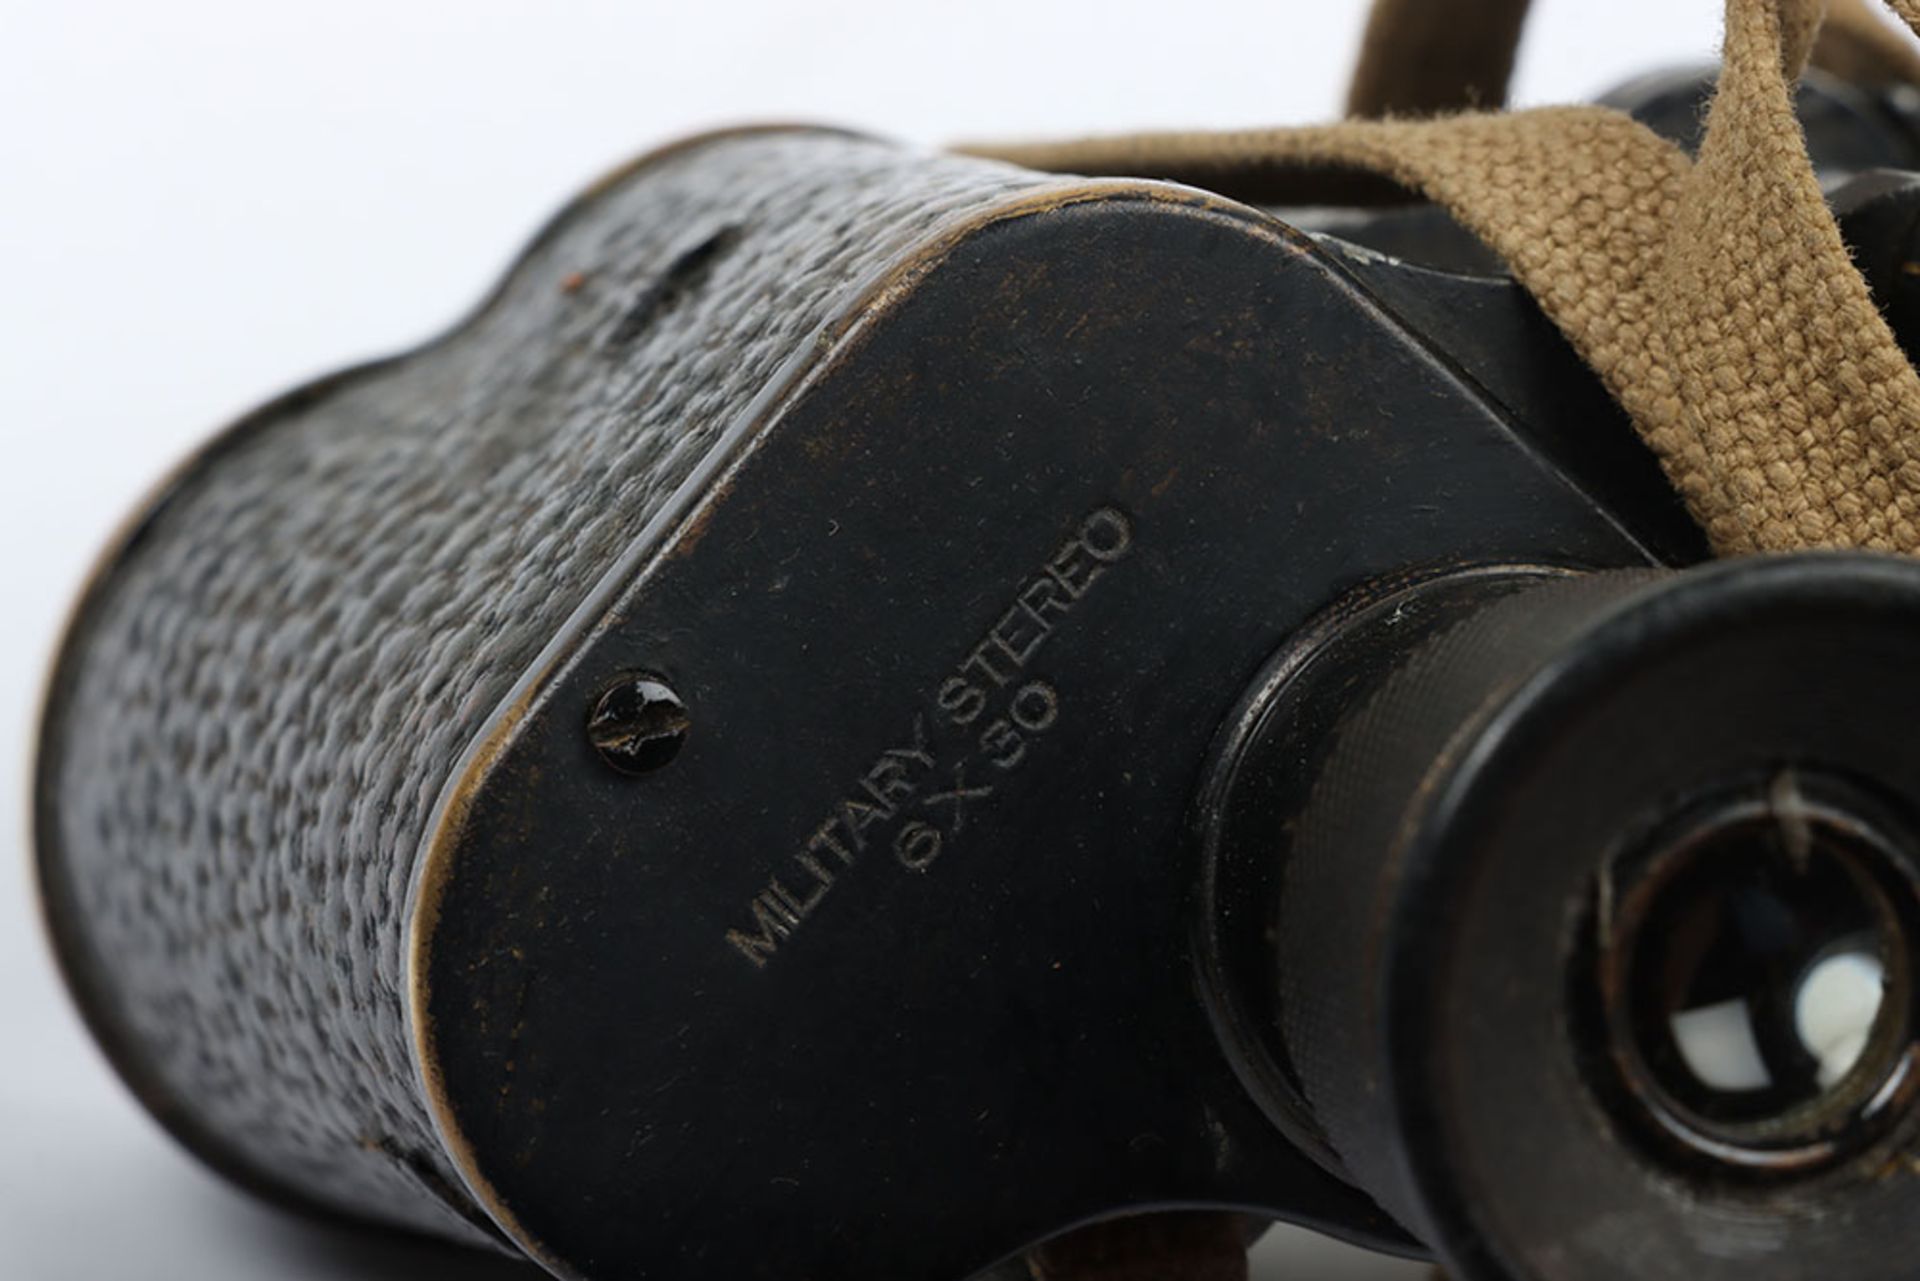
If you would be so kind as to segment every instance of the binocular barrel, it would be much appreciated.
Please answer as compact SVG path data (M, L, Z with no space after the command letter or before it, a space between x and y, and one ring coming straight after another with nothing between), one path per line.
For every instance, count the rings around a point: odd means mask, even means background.
M1605 392L1510 281L1389 260L1227 199L1164 183L1061 179L826 131L783 128L704 137L611 176L559 217L476 315L433 345L296 391L234 426L177 474L87 588L52 680L35 783L38 868L54 944L90 1026L143 1103L200 1157L256 1190L313 1209L525 1254L562 1276L960 1281L1103 1218L1185 1208L1290 1220L1492 1281L1910 1276L1920 1225L1914 1110L1920 565L1863 554L1716 562ZM1914 189L1879 183L1857 227L1910 226Z

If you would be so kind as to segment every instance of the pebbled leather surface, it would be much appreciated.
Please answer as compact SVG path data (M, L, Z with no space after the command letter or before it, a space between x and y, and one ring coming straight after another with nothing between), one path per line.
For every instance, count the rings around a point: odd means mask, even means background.
M526 668L756 395L858 298L862 284L943 222L1050 181L1011 168L820 131L726 134L663 155L597 189L541 236L489 305L441 344L280 401L231 432L190 468L91 589L56 673L36 787L41 869L57 943L80 1000L135 1090L191 1147L245 1181L328 1209L479 1242L486 1226L444 1155L422 1098L408 1022L405 928L416 856L453 767Z

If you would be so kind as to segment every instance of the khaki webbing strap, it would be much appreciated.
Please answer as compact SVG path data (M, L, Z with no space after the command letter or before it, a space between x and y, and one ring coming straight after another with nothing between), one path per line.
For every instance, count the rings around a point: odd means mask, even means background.
M1920 385L1853 265L1818 184L1793 107L1791 85L1819 28L1819 0L1728 0L1725 63L1697 163L1620 112L1575 108L1230 133L1138 135L1073 144L973 149L1041 169L1196 180L1246 198L1235 179L1247 176L1254 187L1298 187L1303 199L1315 183L1360 172L1382 175L1441 204L1496 250L1628 411L1720 553L1855 545L1920 554ZM1891 0L1910 25L1920 19L1920 0Z
M1504 105L1530 0L1376 0L1370 13L1348 99L1348 114L1354 118L1419 117ZM1920 50L1879 16L1866 0L1829 0L1829 18L1811 58L1815 66L1859 85L1920 84Z
M1376 0L1369 15L1348 96L1348 115L1358 118L1429 116L1465 110L1496 109L1504 105L1530 0Z
M1814 49L1813 64L1845 80L1862 86L1920 85L1920 47L1888 24L1863 0L1829 0L1827 20Z

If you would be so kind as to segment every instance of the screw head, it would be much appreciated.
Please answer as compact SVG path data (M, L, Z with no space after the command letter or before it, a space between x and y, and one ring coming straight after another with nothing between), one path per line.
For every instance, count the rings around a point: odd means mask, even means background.
M646 775L666 765L677 755L691 726L685 703L662 679L649 673L637 672L622 674L605 689L589 717L587 727L589 740L602 760L613 769L631 776Z

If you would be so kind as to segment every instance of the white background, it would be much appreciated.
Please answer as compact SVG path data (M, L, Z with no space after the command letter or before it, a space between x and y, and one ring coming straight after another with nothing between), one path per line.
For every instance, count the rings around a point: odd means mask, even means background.
M0 782L0 1273L12 1281L378 1281L526 1277L517 1269L377 1245L291 1223L230 1193L174 1150L120 1092L65 1007L30 910L24 793L38 686L66 601L115 523L166 465L225 420L292 382L437 332L476 298L533 228L577 187L628 155L684 131L755 118L825 120L918 140L1179 125L1226 126L1322 119L1337 107L1364 0L1273 0L1269 3L995 0L923 8L901 0L652 4L603 0L275 3L204 0L0 0ZM1543 0L1530 32L1519 97L1526 103L1587 98L1636 70L1711 55L1720 6L1712 0ZM1424 1275L1420 1268L1314 1248L1290 1236L1263 1255L1261 1276L1380 1281Z

